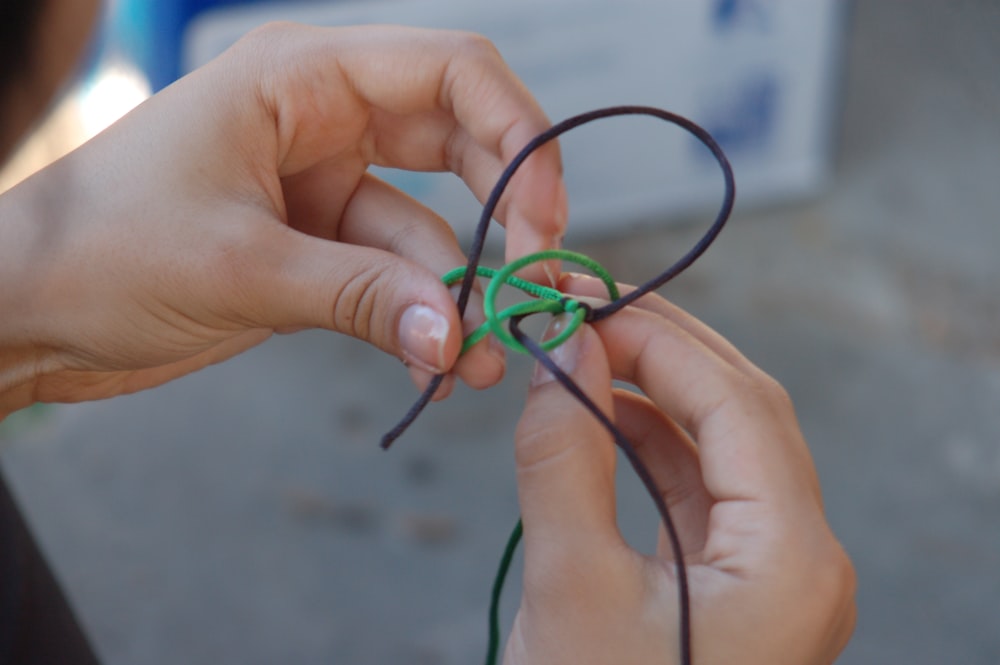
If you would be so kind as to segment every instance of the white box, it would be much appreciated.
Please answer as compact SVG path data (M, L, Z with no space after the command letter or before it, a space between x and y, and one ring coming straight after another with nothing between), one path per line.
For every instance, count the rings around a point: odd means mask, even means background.
M846 8L837 0L507 0L389 0L327 3L279 2L230 6L196 15L186 28L182 49L186 70L210 60L253 27L277 19L324 25L383 23L470 30L487 35L538 98L553 122L594 108L625 104L655 105L686 116L708 129L729 153L736 175L739 205L773 202L814 194L829 174ZM570 132L561 139L570 201L570 228L591 233L619 233L632 222L655 220L663 224L685 213L716 208L722 196L722 179L718 168L698 142L679 129L649 117L605 120ZM456 177L442 174L405 173L380 169L379 174L444 215L463 236L475 225L480 207Z

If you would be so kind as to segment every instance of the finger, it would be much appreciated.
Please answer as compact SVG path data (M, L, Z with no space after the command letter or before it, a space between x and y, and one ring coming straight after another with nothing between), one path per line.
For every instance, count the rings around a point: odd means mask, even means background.
M320 327L357 337L403 359L405 363L436 374L451 370L462 344L462 329L452 297L437 275L419 264L380 249L343 244L307 236L285 226L271 223L258 232L235 240L251 244L229 252L229 261L212 267L215 272L231 272L215 281L224 286L216 312L231 312L241 326L280 328Z
M505 261L509 262L530 253L559 248L566 228L568 212L567 192L560 173L555 173L537 162L545 157L545 151L558 151L558 144L553 141L532 154L518 169L495 208L493 217L506 227ZM464 179L480 201L484 205L500 174L507 166L509 160L498 159L461 130L453 141L453 154L460 155L460 161L451 167ZM517 273L525 279L554 286L560 273L560 265L557 259L529 265Z
M418 390L421 392L425 391L436 374L419 368L411 366L408 369L411 379ZM440 384L430 399L433 401L440 401L450 396L453 391L455 382L455 374L449 373L443 377Z
M279 128L277 151L282 175L301 171L330 157L334 149L374 163L405 169L454 171L466 182L480 201L484 201L503 168L532 138L550 126L547 116L487 39L466 33L379 27L324 29L287 26L273 27L244 42L243 49L267 48L278 65L258 84ZM497 212L499 220L510 225L509 243L519 252L553 247L564 232L566 215L559 149L554 141L537 151L519 170ZM351 141L337 146L331 136L341 136L353 129ZM352 136L366 137L359 143Z
M516 432L516 454L519 497L527 552L543 556L562 556L585 552L599 544L599 549L606 549L608 540L621 542L616 523L614 483L615 449L610 436L584 407L544 370L538 369ZM610 373L600 340L586 325L549 355L603 411L610 414L612 407ZM549 335L557 334L566 320L559 316Z
M463 33L425 33L411 37L421 42L422 56L412 67L421 69L424 75L415 81L411 69L401 70L406 88L401 89L398 81L370 75L372 59L366 55L360 61L355 50L346 69L360 95L372 106L390 111L389 124L399 129L398 116L431 109L445 111L455 119L448 132L433 133L410 131L408 135L418 137L415 144L396 141L379 142L381 162L407 169L412 155L441 155L440 168L451 170L462 178L481 202L486 200L502 170L528 142L551 125L549 120L529 92L508 67L492 43L480 36ZM497 209L497 219L508 225L509 239L521 253L554 247L566 228L565 192L561 190L561 161L557 142L553 141L539 149L522 165ZM402 34L389 35L402 60L413 57ZM432 106L414 102L411 90L420 97L429 92Z
M615 376L635 383L673 420L690 433L698 443L705 485L714 499L764 501L775 506L790 506L810 500L819 503L818 483L809 452L799 432L793 409L787 395L775 381L758 370L744 371L728 362L673 321L648 311L627 308L594 325L607 348L611 368Z
M713 501L704 484L697 452L693 443L684 431L667 417L646 398L625 390L617 389L613 392L616 423L650 473L669 510L685 555L695 555L703 550L707 532L708 514ZM660 555L668 559L673 559L673 554L663 537L661 529Z
M351 244L362 245L384 250L417 263L439 276L454 268L465 264L466 260L449 225L432 211L396 188L373 176L367 174L360 182L343 213L338 236L339 240ZM503 350L485 340L464 353L455 364L454 371L464 382L477 390L496 384L503 377L505 364ZM477 286L470 296L463 323L463 335L467 335L484 321L481 290Z
M649 311L673 322L727 362L744 370L753 370L753 365L724 337L689 313L654 292L646 294L630 306ZM560 279L559 290L570 294L608 299L607 288L601 280L593 276L574 273L566 273ZM633 292L637 287L618 283L619 292L623 295Z

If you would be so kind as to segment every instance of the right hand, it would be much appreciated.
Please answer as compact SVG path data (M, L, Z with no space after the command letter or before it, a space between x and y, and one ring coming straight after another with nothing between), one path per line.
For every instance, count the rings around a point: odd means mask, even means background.
M625 434L656 481L678 529L689 580L693 660L698 665L815 665L832 663L847 643L855 622L854 568L825 521L817 476L786 392L714 331L658 296L651 295L591 327L584 326L551 356ZM679 662L677 584L673 555L662 529L657 554L646 557L623 540L616 523L613 440L588 412L544 370L538 370L518 429L516 447L519 493L524 529L525 563L522 602L505 654L506 665L643 665ZM559 288L567 293L600 298L604 287L598 280L566 275ZM612 388L612 377L638 385L645 395Z

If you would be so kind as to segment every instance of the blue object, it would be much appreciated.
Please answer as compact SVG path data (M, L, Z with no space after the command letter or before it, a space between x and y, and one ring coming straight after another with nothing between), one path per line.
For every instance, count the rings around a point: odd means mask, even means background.
M146 0L119 0L114 7L107 36L115 48L145 73L154 92L170 84L181 75L181 52L183 37L190 22L203 12L220 8L261 4L274 4L274 0L169 0L154 2Z

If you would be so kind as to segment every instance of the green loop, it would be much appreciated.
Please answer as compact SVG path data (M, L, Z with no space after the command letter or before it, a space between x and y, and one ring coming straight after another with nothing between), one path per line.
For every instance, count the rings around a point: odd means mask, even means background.
M559 301L547 300L533 300L515 304L503 310L497 315L499 319L506 320L514 316L548 312L555 314L564 310ZM488 321L485 321L464 339L460 353L464 353L490 333L491 329Z
M506 345L513 350L524 353L529 352L502 324L504 318L496 313L495 306L496 298L504 283L514 277L514 273L530 264L547 260L558 259L571 262L589 269L597 275L605 284L613 300L618 298L617 286L608 272L598 263L585 255L565 250L547 250L524 256L502 267L494 276L488 285L484 299L484 315L492 333ZM573 316L566 328L557 336L542 343L542 348L547 351L559 346L576 331L586 318L587 309L575 304L570 308L570 303L578 303L555 289L550 290L554 293L550 297L557 300L560 307L557 311L573 311Z
M559 259L580 265L591 270L604 282L612 299L619 298L617 286L608 272L598 263L586 255L566 250L547 250L527 255L509 263L497 271L487 287L484 299L484 313L491 332L509 348L522 353L528 353L527 349L513 337L511 333L501 325L503 320L496 312L495 301L500 289L513 273L533 263L554 259ZM558 336L540 344L544 350L548 351L562 343L572 335L585 320L587 309L578 306L569 324ZM559 295L560 311L567 311L567 304L574 301L556 290Z
M484 298L484 313L486 320L463 340L461 353L465 352L491 332L509 348L525 354L529 351L501 324L512 317L547 312L554 314L569 313L573 315L565 329L558 335L539 344L543 350L550 351L566 341L586 319L588 307L555 289L522 279L512 274L526 266L536 262L555 259L572 262L588 269L601 279L607 288L611 301L620 298L616 283L605 268L588 256L567 250L553 249L527 255L504 266L499 270L483 266L477 266L476 275L490 280ZM496 313L495 301L498 293L505 283L539 299L519 303ZM442 275L442 282L448 287L464 280L467 267L458 267Z
M510 275L506 280L507 284L535 297L550 300L560 300L565 296L556 289L525 280L516 276ZM466 266L460 266L449 271L442 276L442 282L447 286L452 286L462 281L467 270ZM492 279L498 274L498 270L484 266L477 266L476 271L477 276Z

